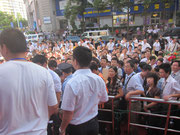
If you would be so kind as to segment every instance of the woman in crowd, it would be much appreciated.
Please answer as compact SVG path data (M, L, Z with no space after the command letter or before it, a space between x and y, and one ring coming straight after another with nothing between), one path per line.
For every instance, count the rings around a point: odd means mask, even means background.
M159 100L160 96L160 90L161 89L157 88L157 83L159 79L158 75L156 73L152 72L148 73L146 80L147 84L145 88L145 93L144 93L146 97L153 98L158 98ZM144 102L144 110L145 112L158 113L159 109L159 105L157 103L151 102ZM159 117L149 116L148 116L146 120L147 120L147 124L151 126L158 126L159 120L160 120ZM152 129L148 129L147 133L149 134L147 135L153 135L157 134L158 130Z

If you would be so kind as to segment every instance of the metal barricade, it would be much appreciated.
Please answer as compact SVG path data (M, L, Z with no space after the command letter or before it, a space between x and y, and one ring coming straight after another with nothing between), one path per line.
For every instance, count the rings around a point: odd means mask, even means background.
M115 130L114 123L114 97L116 96L108 96L109 100L112 100L112 108L110 109L98 109L98 110L106 112L111 112L112 114L112 121L100 120L97 121L99 122L108 124L112 124L112 135L114 135L114 128Z
M172 105L180 105L180 101L165 101L162 99L151 98L141 97L131 97L129 100L129 105L128 122L128 135L130 135L130 126L134 126L148 128L162 130L164 130L164 135L167 135L168 130L169 131L177 133L180 133L180 131L179 130L169 129L168 127L169 123L169 119L172 118L172 119L176 119L180 120L180 117L176 116L170 116L171 109ZM156 114L144 112L131 111L131 104L132 100L137 101L141 101L152 102L159 103L168 104L168 108L167 115ZM134 123L129 122L131 121L131 113L153 116L166 118L165 128L163 128L152 126L146 125Z

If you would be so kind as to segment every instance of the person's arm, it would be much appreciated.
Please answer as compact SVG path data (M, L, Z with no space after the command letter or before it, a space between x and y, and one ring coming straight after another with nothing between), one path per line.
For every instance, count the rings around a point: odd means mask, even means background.
M119 90L119 92L115 97L115 99L119 98L123 96L123 92L122 88L119 88L118 92Z
M53 114L57 113L58 111L58 104L57 104L53 106L48 106L49 117Z
M56 92L56 96L57 98L58 104L60 104L61 92Z
M72 111L67 111L63 110L63 115L62 122L60 128L61 131L60 135L65 133L65 131L68 125L72 119L73 117L74 112Z
M147 111L147 109L152 107L156 105L158 103L155 102L153 102L147 105L144 105L144 110ZM156 96L153 98L160 99L160 97L158 96Z
M129 100L129 98L133 95L140 95L144 93L144 91L140 90L134 90L136 91L131 91L126 94L125 99L128 100Z
M165 96L162 98L166 101L167 101L172 97L180 97L180 94L170 94L172 95Z

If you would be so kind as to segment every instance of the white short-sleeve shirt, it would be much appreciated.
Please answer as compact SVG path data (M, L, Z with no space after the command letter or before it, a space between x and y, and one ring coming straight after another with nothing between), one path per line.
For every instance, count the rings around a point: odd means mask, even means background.
M48 71L44 68L36 64L30 62L16 61L9 61L0 65L0 134L3 135L43 135L47 134L47 124L49 119L48 116L48 106L53 106L57 104L57 100L54 88L54 84L51 76Z
M65 87L61 109L68 111L74 111L73 117L71 121L70 120L70 124L77 125L84 123L97 116L98 112L98 106L99 102L104 102L108 101L108 95L106 89L105 83L102 78L97 75L93 73L92 73L90 69L78 69L73 75L71 79L71 80L68 81Z
M166 81L164 80L162 88L163 87L164 88L163 91L162 95L165 96L167 96L173 94L180 94L180 85L170 74ZM177 98L176 97L172 97L171 100L176 100Z
M61 92L61 86L62 88L61 80L57 73L52 70L48 68L48 70L52 76L54 84L55 92Z

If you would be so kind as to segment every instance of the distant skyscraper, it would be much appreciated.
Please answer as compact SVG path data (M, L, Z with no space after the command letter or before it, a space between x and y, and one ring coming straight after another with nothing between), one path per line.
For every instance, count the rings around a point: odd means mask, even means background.
M25 5L23 0L0 0L0 11L7 12L9 14L11 14L15 16L16 19L17 17L17 16L19 13L22 17L23 18L27 19L27 17Z

